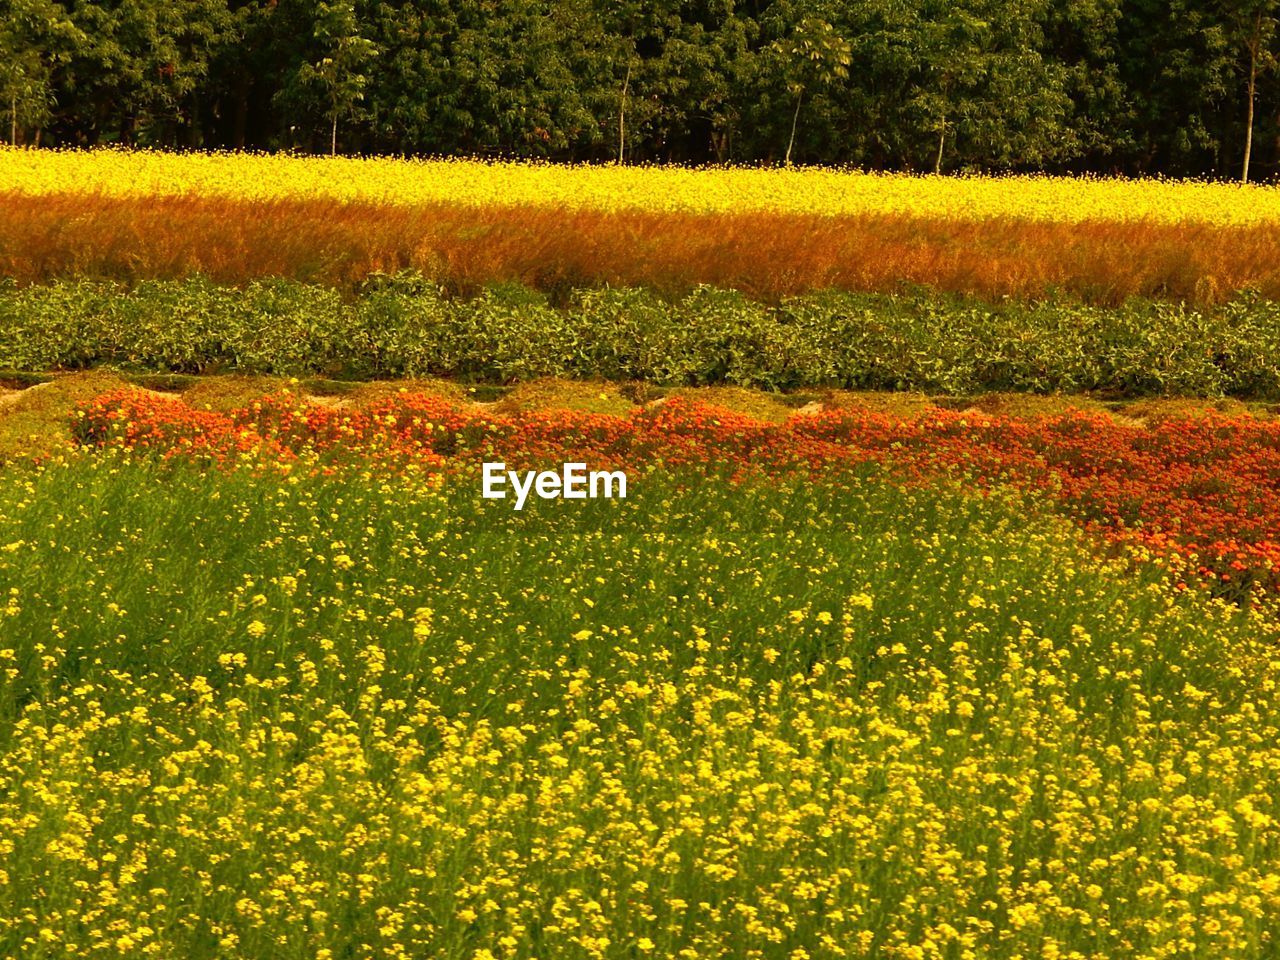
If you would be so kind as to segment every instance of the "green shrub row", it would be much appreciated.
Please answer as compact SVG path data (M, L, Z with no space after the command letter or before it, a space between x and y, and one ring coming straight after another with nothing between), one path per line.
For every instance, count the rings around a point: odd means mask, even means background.
M1280 303L1248 296L1211 309L1143 300L1108 309L1065 302L981 302L932 294L880 295L827 291L765 305L732 291L702 288L673 303L643 289L583 289L558 306L526 288L494 288L468 299L452 297L419 276L399 275L371 279L353 295L288 280L257 281L242 289L221 287L205 280L149 281L128 289L98 282L74 281L38 286L0 285L0 366L24 370L73 369L105 364L135 370L189 372L237 371L363 379L437 375L494 383L553 377L643 380L662 385L730 384L775 389L820 386L967 394L986 390L1280 398Z

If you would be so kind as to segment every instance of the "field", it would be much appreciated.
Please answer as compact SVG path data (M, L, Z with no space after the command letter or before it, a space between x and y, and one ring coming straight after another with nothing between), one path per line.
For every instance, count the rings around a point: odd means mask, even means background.
M835 216L888 215L964 221L1015 220L1067 223L1098 221L1250 227L1280 223L1280 196L1266 187L1194 181L1124 180L1040 177L918 177L813 168L785 169L585 166L445 160L429 161L380 158L304 158L281 155L140 152L12 151L6 152L0 190L34 196L58 196L70 191L119 198L197 197L257 201L314 200L383 206L539 207L555 210L643 211L692 214L763 213Z
M1280 216L1273 189L1146 181L879 177L829 171L663 170L152 154L0 152L0 669L0 956L499 960L581 958L982 960L1275 957L1280 943L1280 358L1273 252ZM628 476L625 499L483 499L483 462L523 472L577 462Z
M199 273L233 286L267 275L349 286L373 273L415 269L440 282L464 288L514 281L542 289L603 284L645 286L675 295L699 284L735 288L765 299L832 287L889 293L909 282L963 295L1041 297L1061 290L1089 302L1117 304L1132 296L1217 303L1247 288L1280 297L1280 201L1272 188L1154 181L1090 181L1044 178L929 178L826 172L572 168L452 162L444 164L222 156L7 151L0 154L0 273L28 283L84 274L131 281Z

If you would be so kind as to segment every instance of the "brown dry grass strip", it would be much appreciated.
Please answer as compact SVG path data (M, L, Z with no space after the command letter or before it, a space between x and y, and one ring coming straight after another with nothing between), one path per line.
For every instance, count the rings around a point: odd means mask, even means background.
M396 207L340 203L328 200L251 202L199 197L117 198L70 193L48 196L0 194L0 274L28 283L75 275L133 280L201 274L235 285L265 275L346 286L373 272L415 268L460 291L492 282L517 281L548 290L602 284L641 285L676 294L700 283L736 288L765 299L826 287L888 292L909 283L980 296L1034 297L1061 290L1093 303L1115 303L1134 295L1213 303L1247 286L1280 297L1280 226L1235 227L1102 222L1059 224L1009 220L968 221L878 216L832 218L773 214L693 214L575 211L535 208Z

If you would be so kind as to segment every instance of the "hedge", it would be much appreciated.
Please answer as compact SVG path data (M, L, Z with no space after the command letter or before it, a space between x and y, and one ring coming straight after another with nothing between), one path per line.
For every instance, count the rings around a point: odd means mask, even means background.
M820 292L767 305L726 289L700 288L674 302L642 289L593 288L574 291L559 305L524 287L496 287L469 298L454 297L417 275L372 277L352 295L283 278L253 282L243 288L222 287L200 278L142 282L131 288L90 281L64 281L32 287L0 282L0 366L16 370L55 370L110 365L129 370L183 372L234 371L363 379L435 376L504 383L544 377L647 381L661 385L731 384L771 389L830 387L965 394L985 391L1100 392L1119 396L1170 395L1280 398L1280 303L1245 294L1217 308L1138 300L1111 309L1065 301L992 303L925 292L893 295Z

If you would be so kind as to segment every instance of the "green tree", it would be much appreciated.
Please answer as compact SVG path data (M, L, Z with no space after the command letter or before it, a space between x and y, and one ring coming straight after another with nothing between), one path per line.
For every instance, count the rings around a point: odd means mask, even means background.
M19 141L19 131L24 128L41 128L49 120L56 97L56 75L59 68L71 59L77 46L85 43L85 37L70 20L62 6L50 0L0 0L0 102L9 108L9 143L16 145Z
M195 131L201 110L200 94L209 84L210 72L221 50L236 41L235 22L225 0L120 0L109 2L76 1L70 16L85 38L68 69L67 98L64 119L80 140L176 144L179 130Z
M617 39L606 37L588 0L416 0L412 3L376 2L367 7L370 34L381 51L369 74L369 114L377 142L399 149L439 153L456 152L571 157L596 148L606 141L605 120L617 108L617 90L612 88L610 56Z
M1117 24L1114 61L1122 90L1120 99L1100 121L1106 130L1109 158L1116 168L1139 175L1157 170L1172 174L1211 172L1223 138L1230 135L1222 108L1229 95L1236 56L1217 11L1208 0L1127 0Z
M789 92L796 98L784 163L790 165L801 108L806 92L816 88L825 88L849 77L849 68L852 57L852 48L848 40L838 34L831 23L814 17L805 17L794 29L788 37L774 42L771 49Z
M318 91L324 117L329 123L331 155L336 155L338 126L341 119L358 119L368 83L366 70L378 51L373 41L362 35L362 28L352 0L320 0L316 3L312 36L318 47L318 54L314 59L302 62L297 71L296 82L299 87Z
M1273 45L1276 35L1277 15L1280 11L1280 3L1275 0L1221 0L1223 18L1229 40L1243 51L1244 57L1243 73L1246 79L1246 107L1244 143L1240 179L1244 184L1249 181L1255 119L1256 92L1259 75L1274 68L1276 61Z
M1280 160L1280 0L0 0L0 139L22 142L321 147L337 153L340 126L348 148L415 153L512 155L584 160L820 162L886 169L981 170L1027 169L1256 177Z
M738 0L593 0L600 27L606 39L600 49L608 83L587 85L587 91L609 90L604 109L609 122L611 156L639 154L656 160L681 161L728 157L750 93L749 86L757 66L753 41L759 33L758 21L744 13ZM591 102L599 103L593 92Z
M1065 120L1078 151L1075 155L1091 167L1113 163L1117 148L1129 142L1123 127L1115 120L1124 114L1126 92L1118 64L1118 31L1126 0L1067 0L1049 6L1044 17L1042 50L1062 71L1063 89L1072 105ZM1060 156L1049 162L1056 166L1071 158Z
M1072 107L1063 66L1042 55L1042 23L1048 12L1049 0L932 0L917 9L915 68L908 82L914 93L908 106L936 144L930 165L936 174L942 170L949 139L961 162L997 167L1034 166L1072 154L1080 148L1068 120Z

